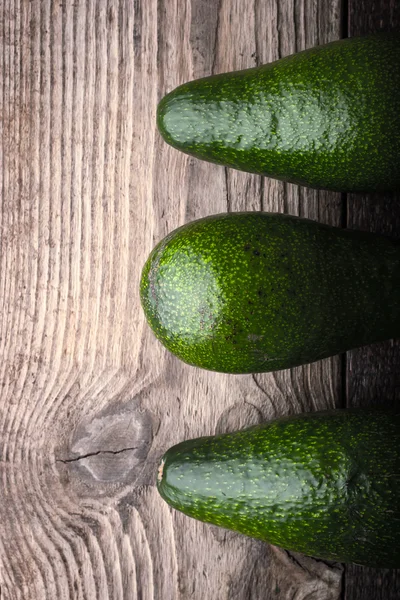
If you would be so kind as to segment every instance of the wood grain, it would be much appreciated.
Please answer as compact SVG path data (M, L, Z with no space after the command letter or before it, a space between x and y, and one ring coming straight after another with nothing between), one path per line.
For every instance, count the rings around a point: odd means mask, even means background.
M0 299L3 317L0 322L0 354L1 414L0 597L9 600L255 599L338 600L342 586L342 569L199 523L169 509L154 488L156 465L166 448L182 439L235 429L278 415L344 405L341 358L337 357L294 370L251 376L230 376L202 371L180 363L160 346L145 323L137 294L141 268L153 245L171 230L189 220L217 212L264 209L297 214L338 225L344 220L341 195L318 192L223 168L189 158L165 145L155 130L155 110L159 98L181 82L212 73L253 66L340 37L343 20L340 0L218 0L64 0L4 0L0 5L0 96L1 126ZM356 358L352 355L346 381L352 402L365 401L366 368L355 378ZM386 364L377 353L368 357L389 382L385 389L394 394L391 358ZM358 570L352 570L346 578L347 599L356 599ZM380 200L374 210L382 210L394 217L389 200ZM349 201L349 225L362 225ZM358 205L370 214L369 200Z

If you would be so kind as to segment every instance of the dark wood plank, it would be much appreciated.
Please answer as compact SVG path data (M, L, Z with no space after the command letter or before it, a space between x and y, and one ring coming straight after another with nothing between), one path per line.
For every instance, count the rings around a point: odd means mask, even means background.
M347 406L385 406L398 405L400 398L400 341L394 340L352 351L347 354ZM348 195L348 216L347 223L349 228L368 230L400 238L400 194L370 195ZM353 565L345 569L345 600L397 600L400 596L400 570L371 569ZM400 28L400 4L395 0L349 0L348 32L350 36L362 35L379 31L387 31Z

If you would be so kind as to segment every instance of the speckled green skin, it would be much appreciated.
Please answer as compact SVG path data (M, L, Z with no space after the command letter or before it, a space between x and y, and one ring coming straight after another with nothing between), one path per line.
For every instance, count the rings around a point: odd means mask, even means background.
M310 362L366 344L398 336L400 332L400 243L371 233L339 229L305 219L279 214L249 212L216 215L192 222L172 232L156 246L144 266L141 283L141 300L148 322L159 339L170 351L187 363L210 370L232 373L250 373L283 369Z
M169 449L164 456L159 470L158 489L162 497L173 507L196 519L234 530L288 549L321 558L344 562L351 562L377 567L400 568L400 416L396 413L367 410L338 410L283 418L244 431L186 441Z
M400 190L400 35L395 33L342 40L308 50L257 68L212 76L184 84L165 96L159 104L157 119L159 129L166 142L178 149L202 159L231 167L313 187L342 191Z

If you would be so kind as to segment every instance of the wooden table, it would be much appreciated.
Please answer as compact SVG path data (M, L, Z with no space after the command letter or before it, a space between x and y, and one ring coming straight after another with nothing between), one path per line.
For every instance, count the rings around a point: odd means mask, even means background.
M158 99L178 84L204 75L257 65L331 40L400 26L400 4L393 0L56 0L2 0L0 7L0 101L2 137L1 171L0 362L1 413L0 600L187 600L284 600L392 600L400 598L399 572L323 563L196 522L173 511L159 498L154 485L157 462L167 447L185 438L235 429L283 414L327 408L399 402L400 394L400 345L392 341L288 371L250 376L230 376L202 371L183 364L162 349L145 323L137 292L141 268L150 250L166 233L189 220L217 212L260 209L297 214L340 226L367 229L398 235L400 220L399 197L346 195L314 191L200 162L167 147L155 130L155 112Z

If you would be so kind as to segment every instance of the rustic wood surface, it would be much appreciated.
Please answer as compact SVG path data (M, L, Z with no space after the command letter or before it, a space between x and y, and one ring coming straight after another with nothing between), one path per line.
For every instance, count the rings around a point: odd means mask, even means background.
M395 571L379 572L317 561L196 522L170 509L159 497L154 486L157 462L167 447L183 439L241 427L283 414L342 406L385 398L396 400L400 383L392 367L400 362L399 347L393 343L321 361L312 365L274 374L231 376L207 372L184 365L165 351L146 326L139 302L138 285L142 266L153 245L168 232L187 221L216 212L263 209L302 215L333 224L392 231L388 223L399 223L400 213L392 199L349 198L326 192L318 192L227 169L189 158L165 145L155 130L155 109L161 96L183 81L208 74L252 66L353 33L369 29L395 25L396 3L327 0L145 0L3 0L0 4L0 125L1 129L0 296L1 489L0 520L0 600L181 600L236 599L317 600L398 598Z

